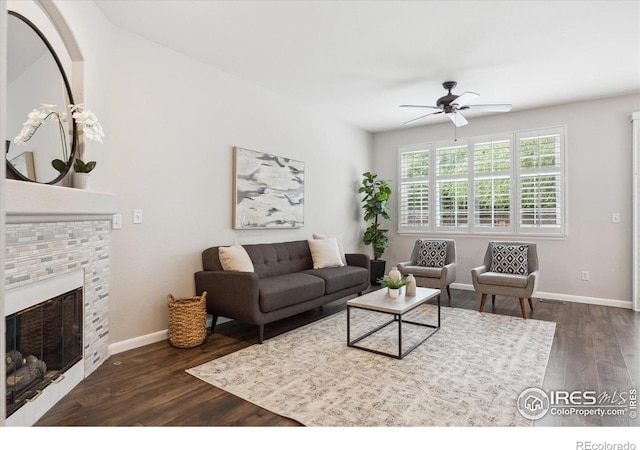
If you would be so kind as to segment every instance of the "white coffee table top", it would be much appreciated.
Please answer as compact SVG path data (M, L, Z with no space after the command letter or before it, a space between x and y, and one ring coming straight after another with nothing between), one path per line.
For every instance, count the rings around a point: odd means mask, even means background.
M392 298L388 293L388 289L384 287L380 289L347 301L347 306L351 306L366 309L394 314L403 314L421 304L439 295L441 290L436 289L417 287L415 296L410 297L405 295L406 289L402 289L402 293L396 298Z

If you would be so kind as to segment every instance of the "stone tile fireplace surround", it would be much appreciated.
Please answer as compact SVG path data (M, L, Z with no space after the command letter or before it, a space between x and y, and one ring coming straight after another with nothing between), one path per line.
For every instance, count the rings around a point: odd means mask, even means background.
M6 252L5 269L5 295L16 289L80 270L84 272L83 298L84 320L84 344L82 364L85 378L108 358L109 332L108 312L109 308L109 275L111 228L111 219L116 210L116 198L113 194L78 190L70 188L7 180L5 195L6 222L5 237ZM22 425L30 425L28 418ZM45 412L39 409L39 416Z

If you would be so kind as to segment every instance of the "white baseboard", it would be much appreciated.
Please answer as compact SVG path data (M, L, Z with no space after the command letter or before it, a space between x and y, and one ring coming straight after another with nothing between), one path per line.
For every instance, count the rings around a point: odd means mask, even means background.
M632 305L631 301L612 299L580 296L547 292L535 291L533 297L551 300L564 301L580 303L614 307L629 309L632 309ZM451 287L455 289L474 291L473 285L458 283L452 283Z
M164 340L168 339L169 335L168 330L164 330L145 335L114 343L109 345L109 356L116 354Z
M169 333L168 329L167 329L145 335L114 343L109 345L109 356L137 348L142 346L169 339ZM213 316L207 315L206 324L207 327L211 327L212 317ZM223 323L231 319L219 318L217 324Z

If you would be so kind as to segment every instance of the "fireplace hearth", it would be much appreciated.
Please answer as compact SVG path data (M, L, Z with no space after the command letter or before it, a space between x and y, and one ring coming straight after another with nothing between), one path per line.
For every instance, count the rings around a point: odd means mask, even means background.
M66 371L82 359L83 339L83 288L77 288L14 313L6 317L6 409L8 417L27 403L37 398L48 385L62 380Z

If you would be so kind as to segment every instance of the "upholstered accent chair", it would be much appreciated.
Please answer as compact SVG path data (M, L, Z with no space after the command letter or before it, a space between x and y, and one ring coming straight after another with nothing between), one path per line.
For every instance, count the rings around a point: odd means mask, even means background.
M482 294L479 311L482 312L486 301L487 295L492 294L492 304L495 305L495 296L500 295L519 298L522 315L526 320L526 311L524 299L528 299L529 305L533 311L532 294L537 288L539 277L539 270L536 244L524 242L502 242L492 241L488 245L482 265L471 270L473 284L475 291Z
M418 239L414 244L410 260L398 263L398 269L402 275L406 275L411 274L416 278L416 286L439 289L446 289L450 301L451 299L450 284L454 282L456 278L456 248L454 240L436 239Z

